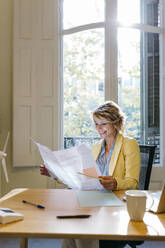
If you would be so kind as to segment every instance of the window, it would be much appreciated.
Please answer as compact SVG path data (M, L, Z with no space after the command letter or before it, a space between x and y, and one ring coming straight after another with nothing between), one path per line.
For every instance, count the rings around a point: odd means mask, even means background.
M131 4L131 1L120 1L118 3L118 18L121 22L121 24L126 24L126 22L132 23L136 21L136 26L139 22L138 28L126 27L121 25L118 29L118 62L119 90L119 103L124 111L127 115L127 130L128 134L134 136L141 143L157 145L155 160L155 164L160 162L159 147L160 141L160 110L159 101L160 97L159 90L160 79L159 70L159 63L160 55L159 57L160 31L159 27L160 25L160 17L159 0L139 1L134 1L134 5L130 6L131 12L129 16L129 11L124 11L126 7L124 7L123 3Z
M165 89L164 76L165 54L164 44L165 38L165 19L164 14L165 0L40 0L36 1L30 0L15 0L13 7L14 12L13 69L13 166L35 166L41 163L39 154L30 137L54 150L79 144L83 142L91 144L99 138L94 130L91 114L94 108L106 100L110 99L119 103L127 116L127 122L126 126L128 135L135 137L141 143L157 144L157 148L155 160L155 166L152 171L152 189L160 189L163 180L165 159L164 153L165 147L165 137L164 133L165 121Z
M64 0L63 4L63 79L64 105L64 137L92 137L96 135L93 128L91 114L93 109L103 102L104 102L104 74L105 76L104 67L104 52L105 42L104 38L105 34L104 27L104 1L100 0L85 1L79 0Z
M63 131L65 144L65 147L83 142L87 142L92 143L93 137L98 138L92 124L91 114L95 107L96 107L105 100L111 99L117 101L127 116L126 131L128 135L136 138L140 143L153 144L157 144L157 150L155 158L155 163L160 163L160 108L159 104L160 98L160 57L161 21L161 6L158 0L110 0L83 0L63 0L62 4L63 14L62 24L63 70L64 115L64 127Z

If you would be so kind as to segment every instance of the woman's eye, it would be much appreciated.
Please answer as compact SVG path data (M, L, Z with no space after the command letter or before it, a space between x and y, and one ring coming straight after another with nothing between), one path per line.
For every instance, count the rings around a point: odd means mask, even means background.
M107 123L102 123L99 125L103 126L107 125Z
M97 125L104 126L108 124L106 123L100 123L102 124L95 123L95 126L99 126Z

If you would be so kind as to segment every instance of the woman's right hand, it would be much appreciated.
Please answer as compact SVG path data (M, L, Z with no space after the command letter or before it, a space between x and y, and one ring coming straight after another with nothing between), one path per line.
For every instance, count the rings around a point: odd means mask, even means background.
M46 168L44 164L42 165L40 165L40 174L43 175L51 177L49 176L51 176Z

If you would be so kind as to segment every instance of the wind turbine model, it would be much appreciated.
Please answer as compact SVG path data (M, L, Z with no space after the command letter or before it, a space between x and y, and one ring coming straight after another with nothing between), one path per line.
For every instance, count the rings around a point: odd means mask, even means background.
M2 164L2 165L4 172L7 184L9 181L7 171L5 157L6 159L7 153L6 155L6 150L8 142L9 136L10 135L9 132L8 133L5 143L3 151L0 151L0 161Z

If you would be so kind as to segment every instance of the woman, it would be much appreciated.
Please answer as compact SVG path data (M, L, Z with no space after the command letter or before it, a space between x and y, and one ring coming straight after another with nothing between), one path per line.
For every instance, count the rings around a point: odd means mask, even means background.
M118 105L111 101L109 101L102 105L93 112L93 117L97 131L103 140L101 144L94 145L92 148L92 153L101 172L103 176L100 177L100 181L104 188L109 190L122 189L137 189L138 185L140 166L140 153L138 145L135 139L124 136L123 132L124 128L124 116L120 109Z
M112 101L108 101L96 109L93 113L93 118L95 125L97 131L102 139L101 143L95 144L92 148L92 153L101 172L101 176L99 176L100 182L106 190L132 189L136 189L138 185L140 166L140 153L138 145L136 140L128 137L124 136L123 132L124 130L124 115L121 110L119 106ZM73 247L77 248L98 247L100 243L96 240L63 240L63 247L68 248ZM124 247L126 243L124 242L112 241L100 241L101 247L106 247L106 243L107 242L107 247ZM43 164L40 169L41 174L45 175L49 175L49 174Z

